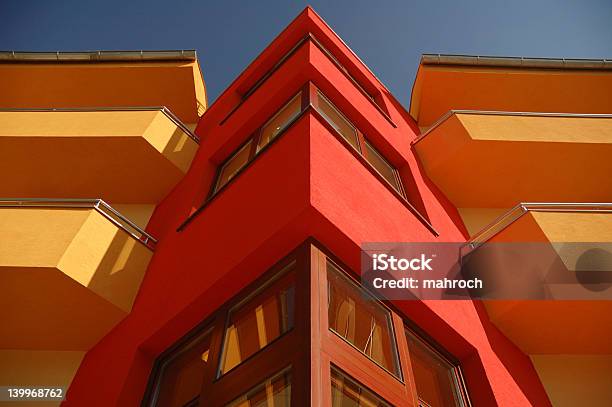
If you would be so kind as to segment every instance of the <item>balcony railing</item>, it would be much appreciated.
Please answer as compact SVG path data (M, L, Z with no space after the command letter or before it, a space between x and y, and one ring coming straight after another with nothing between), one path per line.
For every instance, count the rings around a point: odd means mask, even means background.
M448 111L427 128L428 129L411 142L411 146L419 142L430 133L452 116L457 114L472 115L505 116L541 117L581 118L591 118L612 119L612 114L586 113L573 113L551 112L532 112L510 111L470 110L454 109Z
M24 208L28 207L35 208L82 208L95 210L115 225L123 230L135 239L152 250L153 250L157 242L157 240L138 226L101 199L64 199L42 198L0 198L0 208Z
M576 213L580 212L595 213L612 213L612 203L533 203L527 202L518 204L507 212L494 220L471 238L461 249L461 253L462 257L474 250L519 219L525 214L530 211L547 212L569 212Z

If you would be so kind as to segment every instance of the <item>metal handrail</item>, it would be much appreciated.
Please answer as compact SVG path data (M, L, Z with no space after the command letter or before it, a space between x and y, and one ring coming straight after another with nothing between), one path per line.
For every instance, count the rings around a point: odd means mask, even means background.
M458 114L485 115L513 116L536 117L551 117L574 118L599 118L608 119L612 118L612 114L580 113L547 112L536 112L514 111L500 111L478 110L471 110L453 109L448 111L435 121L427 130L412 141L413 146L452 116Z
M601 213L612 213L612 203L605 202L603 203L557 203L550 203L524 202L518 204L494 220L474 235L468 241L463 247L469 247L470 251L474 250L519 219L525 214L530 211L549 212L578 212Z
M426 53L421 55L420 65L441 65L502 67L509 68L535 68L566 69L599 70L612 68L612 60L608 59L590 59L568 58L517 57L507 56L472 55L450 54L430 54Z
M199 137L192 132L170 109L165 106L140 106L136 107L132 106L126 107L73 107L51 108L0 108L0 112L103 112L142 111L159 111L163 113L185 133L194 141L199 144Z
M158 241L155 238L101 199L81 199L77 198L71 199L39 198L0 198L0 208L6 208L10 207L17 208L30 207L39 208L43 207L58 208L89 208L95 210L135 239L149 248L153 249Z
M119 61L123 62L142 61L197 61L197 54L195 50L156 50L152 51L144 50L99 50L97 51L61 51L51 52L45 51L41 52L37 51L0 51L0 62L47 62L51 61L64 62L108 62Z

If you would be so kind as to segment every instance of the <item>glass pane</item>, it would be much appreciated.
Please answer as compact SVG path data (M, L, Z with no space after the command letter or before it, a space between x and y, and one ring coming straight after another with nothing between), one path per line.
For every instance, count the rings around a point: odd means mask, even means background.
M399 370L397 360L396 346L393 334L390 312L340 272L332 263L327 262L328 286L328 314L329 328L347 341L375 362L399 378Z
M220 172L215 191L219 190L222 186L229 182L236 174L240 170L247 164L249 156L250 148L252 141L253 140L249 140L246 144L225 163L222 168Z
M393 167L386 160L371 144L366 141L367 159L370 164L399 192L401 192L400 188L394 173Z
M255 387L244 395L225 406L229 407L289 407L291 399L291 376L289 370L285 370Z
M177 353L173 354L162 366L160 375L157 386L157 396L155 406L181 407L193 399L199 396L201 391L205 368L209 362L210 357L209 353L210 349L211 332L208 331L192 341Z
M294 320L294 288L293 273L284 276L262 292L230 312L225 335L223 352L220 369L220 375L225 373L241 363L247 358L265 347L271 342L293 328Z
M257 152L258 152L271 141L281 132L286 128L288 124L300 114L301 110L301 91L288 103L270 120L264 125L261 131L261 136L257 148Z
M316 109L336 131L341 134L343 138L349 142L357 151L360 151L356 129L331 103L322 93L318 92L317 93Z
M408 344L410 356L418 396L424 406L464 406L459 395L459 388L456 377L454 366L445 360L413 334L409 331L407 331Z
M383 401L374 394L334 368L332 368L331 375L332 401L332 407L390 407L390 405Z

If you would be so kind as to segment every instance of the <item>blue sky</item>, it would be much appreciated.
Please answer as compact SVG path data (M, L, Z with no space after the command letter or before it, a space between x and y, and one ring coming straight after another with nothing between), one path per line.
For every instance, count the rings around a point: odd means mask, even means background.
M199 55L211 103L231 82L306 5L310 4L364 61L403 104L408 105L409 96L420 54L428 52L537 57L596 58L612 58L612 0L524 0L488 1L484 0L426 1L292 1L232 1L174 0L123 1L0 0L0 50L54 51L116 49L196 49Z

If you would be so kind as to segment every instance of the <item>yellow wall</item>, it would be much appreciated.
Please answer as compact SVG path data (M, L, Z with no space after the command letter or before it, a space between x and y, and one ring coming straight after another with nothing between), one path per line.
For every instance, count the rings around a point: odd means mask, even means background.
M112 202L108 202L112 207L124 216L144 230L146 227L155 209L155 205L151 204L123 204Z
M458 208L458 211L470 236L473 236L497 218L507 212L511 208Z
M599 406L612 406L612 355L532 355L531 358L533 363L554 407Z
M46 209L25 207L21 208L0 208L0 235L8 237L0 247L0 309L9 310L0 329L0 348L21 349L86 350L105 334L130 311L148 264L153 252L93 209Z
M81 198L101 198L109 202L123 204L157 204L170 192L187 171L199 145L162 111L156 110L139 111L33 112L0 112L0 196L10 197Z
M21 350L0 350L0 386L42 386L51 387L58 386L68 388L85 354L81 351L43 351ZM36 407L58 406L60 402L35 402ZM8 406L23 407L27 404L23 402L2 402L2 407Z

